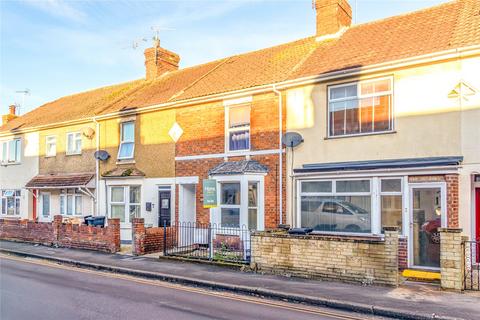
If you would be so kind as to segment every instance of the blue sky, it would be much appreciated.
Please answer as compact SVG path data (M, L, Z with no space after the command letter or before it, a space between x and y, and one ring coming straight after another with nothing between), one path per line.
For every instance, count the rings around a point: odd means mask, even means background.
M313 35L315 31L315 16L310 0L264 0L206 1L202 0L178 1L103 1L97 0L75 1L16 1L0 0L0 114L6 113L9 104L22 102L22 94L16 92L28 88L31 92L25 99L25 104L21 109L21 114L59 97L97 87L138 79L144 77L143 50L150 45L153 34L152 26L164 28L160 35L162 46L181 55L181 67L190 66L234 54L254 50ZM362 23L446 2L441 0L350 0L356 16L356 23ZM140 45L136 50L132 48L132 41L138 41ZM144 38L149 41L138 40Z

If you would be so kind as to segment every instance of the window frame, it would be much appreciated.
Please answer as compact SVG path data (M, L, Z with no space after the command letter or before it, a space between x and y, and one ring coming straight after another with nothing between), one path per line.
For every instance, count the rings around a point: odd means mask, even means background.
M65 149L66 155L81 155L83 146L82 145L82 136L81 132L77 131L73 132L68 132L66 135L66 147ZM76 145L75 141L80 140L80 150L69 150L69 136L71 136L73 137L72 144L73 146L77 146ZM78 135L78 137L75 136Z
M20 164L22 160L23 151L22 146L22 139L21 137L17 137L12 139L6 140L0 142L0 163L4 165ZM10 155L11 145L13 142L13 147L15 150L15 159L11 161Z
M379 177L379 182L378 191L379 197L378 201L379 219L380 217L379 223L382 230L382 213L383 207L382 196L401 196L401 216L402 214L401 221L402 219L401 232L399 233L403 234L407 231L405 229L404 206L404 201L406 200L405 191L405 185L407 184L404 177L398 176L393 177ZM382 191L382 182L386 180L400 180L400 191ZM380 232L383 233L383 230Z
M60 214L63 216L72 217L76 217L83 216L83 195L82 193L77 191L77 189L73 189L73 193L71 188L62 188L64 189L60 189L59 202L60 200ZM72 213L68 215L68 200L69 196L72 200ZM77 210L77 198L80 198L81 208L82 212L78 213Z
M1 189L0 192L0 213L2 216L11 217L20 217L21 215L20 209L21 205L21 190L19 189ZM9 197L13 199L14 207L14 213L12 214L8 214L8 201ZM13 192L11 196L7 196L6 197L5 192L9 191L7 192Z
M108 186L108 199L107 203L108 207L108 217L112 219L112 205L124 205L124 221L119 222L124 226L132 223L130 217L130 207L133 206L139 207L139 213L141 218L142 214L143 189L141 184L133 184L129 185L123 184L112 184ZM112 202L112 188L123 188L123 201L121 202L115 201L117 202ZM131 202L130 195L130 187L136 187L140 188L140 195L139 202Z
M120 123L120 141L118 149L117 158L119 160L129 160L134 159L135 155L135 121L131 120L133 121L125 121ZM128 140L124 141L123 138L123 132L124 128L122 127L127 124L132 124L133 126L133 139L132 141ZM120 156L121 152L122 144L126 143L132 143L133 145L132 152L131 156L127 157L122 157Z
M242 221L241 217L242 213L242 202L243 198L242 185L241 181L235 180L231 180L233 181L223 181L219 182L220 197L218 198L219 200L219 205L218 205L220 213L220 225L218 225L222 227L233 228L241 228L242 226ZM226 184L238 184L239 192L239 203L237 204L226 204L222 203L222 186ZM238 227L234 226L225 226L221 223L222 219L222 209L238 209L239 215L239 220Z
M379 220L379 213L376 209L378 201L377 198L378 193L376 192L378 184L378 177L339 177L337 178L317 178L298 180L297 185L298 194L297 198L295 223L299 228L301 225L301 214L302 196L332 197L332 199L337 196L369 196L371 200L370 201L371 206L370 213L370 232L356 232L334 231L313 231L313 233L322 234L348 235L369 236L379 234L378 230L377 220ZM337 181L361 181L363 180L369 180L369 192L337 192ZM331 181L331 192L302 192L302 182L322 182L324 181Z
M252 148L251 143L251 117L252 105L251 100L247 102L238 103L232 104L226 104L224 109L225 115L225 153L235 154L236 153L241 153L251 151ZM241 107L249 107L250 111L249 118L249 124L237 127L230 128L230 110L233 108L239 108ZM240 131L248 131L248 149L230 150L230 133Z
M374 135L391 133L395 132L395 121L394 98L394 85L393 76L384 76L386 77L381 77L362 80L358 80L337 84L327 85L327 105L326 109L327 113L327 138L332 139L348 137L352 137L370 135ZM391 125L391 129L382 131L363 132L347 134L335 135L331 135L331 119L330 102L338 102L352 100L352 97L348 98L343 98L331 99L331 90L336 88L347 87L355 84L357 85L357 93L355 98L358 102L363 98L382 97L380 96L390 95L390 100L389 121ZM381 80L388 80L390 83L390 91L383 91L379 93L374 93L362 95L361 92L361 85L371 82L383 81ZM346 129L346 123L345 125L344 132ZM373 120L371 124L375 124Z
M55 135L47 135L49 136L45 136L45 157L55 157L57 153L57 136ZM48 151L49 151L49 144L53 144L54 146L54 152L50 154ZM53 139L53 143L49 141L49 139Z

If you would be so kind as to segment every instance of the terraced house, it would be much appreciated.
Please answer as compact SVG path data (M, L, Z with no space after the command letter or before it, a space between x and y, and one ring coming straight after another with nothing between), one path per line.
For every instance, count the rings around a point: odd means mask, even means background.
M176 222L212 222L237 228L243 225L255 230L273 229L285 223L293 227L312 228L314 233L351 237L382 237L382 227L395 225L401 228L400 267L439 268L440 250L438 232L439 227L460 227L471 239L480 237L480 92L480 2L472 0L460 0L419 11L359 25L351 25L352 12L347 0L316 0L317 32L314 36L273 47L234 56L183 69L179 68L180 55L163 48L158 40L145 53L146 78L62 98L9 121L0 128L1 139L8 140L36 133L38 141L26 179L17 186L10 177L15 176L13 164L2 168L1 188L9 198L2 202L2 214L12 213L11 191L24 189L21 200L33 204L19 211L22 217L43 217L53 212L68 215L94 214L121 218L122 240L130 241L132 217L143 217L147 226L169 225ZM207 180L216 187L216 207L205 206L203 183ZM282 135L293 131L302 135L303 143L294 147L282 145Z

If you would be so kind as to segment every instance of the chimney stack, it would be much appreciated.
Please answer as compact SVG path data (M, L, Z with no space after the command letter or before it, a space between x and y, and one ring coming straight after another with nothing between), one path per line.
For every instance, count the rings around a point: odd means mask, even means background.
M17 105L10 105L9 108L9 113L5 115L2 115L2 124L5 124L14 119L18 117L16 114Z
M175 53L160 47L160 43L159 39L155 39L153 48L147 48L144 53L145 57L146 77L147 80L152 80L170 71L178 70L179 66L180 57Z
M350 5L347 0L315 0L316 20L316 36L319 37L335 34L343 28L351 26L352 16L352 9Z

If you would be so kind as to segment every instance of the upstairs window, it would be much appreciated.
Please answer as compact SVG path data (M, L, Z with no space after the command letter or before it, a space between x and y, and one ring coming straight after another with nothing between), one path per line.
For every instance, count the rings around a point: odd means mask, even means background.
M0 143L1 151L1 163L6 164L20 163L21 159L21 153L22 149L21 144L21 139L12 139L14 140L5 141Z
M70 132L72 133L67 133L67 147L66 154L69 155L81 154L82 148L82 142L81 133L79 132Z
M378 79L331 86L328 89L328 107L329 127L328 131L329 137L344 136L362 134L366 134L393 131L392 92L392 78Z
M47 136L46 139L46 150L45 154L47 157L51 157L56 156L56 137L54 136Z
M118 154L118 159L122 160L123 159L133 159L134 155L134 136L135 138L134 129L134 122L125 122L121 123L120 134L120 144Z
M229 141L226 141L227 151L241 151L250 150L250 113L251 109L250 105L241 105L237 106L230 106L226 108L227 120L226 122L227 126L227 130L226 137Z

